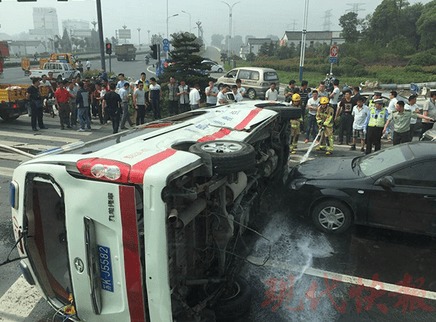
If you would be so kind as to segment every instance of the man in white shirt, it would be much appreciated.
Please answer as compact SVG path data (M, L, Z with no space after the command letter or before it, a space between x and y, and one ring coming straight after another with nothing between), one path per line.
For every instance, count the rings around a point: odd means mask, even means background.
M91 62L88 60L90 59L88 59L85 64L87 71L89 71L91 67Z
M340 92L339 85L339 81L338 79L334 79L333 84L333 89L329 96L330 102L329 102L332 107L333 107L334 111L334 115L336 115L336 113L339 101Z
M242 88L242 83L241 79L237 78L239 79L236 79L236 84L238 91L241 95L243 98L246 94L246 90L243 86Z
M316 114L318 109L319 103L319 94L317 90L316 89L312 91L312 97L308 99L306 107L307 112L308 110L307 120L307 124L306 137L304 143L308 143L310 138L310 134L312 134L313 139L315 139L317 134L318 128L317 122L316 119Z
M116 86L116 89L119 90L124 87L124 84L127 83L128 83L125 79L125 75L123 73L119 73L118 76L119 81L118 82Z
M419 107L416 103L417 99L417 95L413 94L414 95L410 95L408 99L408 103L406 104L405 105L404 109L412 112L412 116L410 122L410 143L413 139L417 121L417 114L415 114L420 112Z
M265 100L272 101L277 101L278 99L278 91L276 89L276 83L272 82L274 83L271 83L270 88L266 91L265 96Z
M200 87L200 86L197 82L194 86L194 88L191 88L190 92L189 93L189 98L191 110L194 110L199 108L200 106L200 99L201 99L199 91Z
M216 106L226 104L228 103L227 95L226 94L229 89L230 88L226 85L224 85L222 89L218 94L217 97L217 101Z
M215 106L217 103L217 96L219 92L218 88L215 86L213 81L209 81L209 86L205 88L206 100L207 107L208 106Z
M358 138L360 138L361 146L361 151L364 152L365 150L365 135L366 131L365 126L365 122L370 112L368 106L364 104L365 97L359 96L357 99L356 105L353 107L352 114L354 118L353 125L353 143L350 150L356 150L356 142Z
M133 126L133 124L130 118L129 111L129 103L130 85L127 81L124 85L124 87L120 89L118 93L121 98L122 115L121 120L120 127L122 130L126 129L125 125L126 121L128 122L129 126Z
M237 85L232 85L232 92L234 97L234 101L237 102L239 102L243 100L243 96L241 94L238 90L238 89Z

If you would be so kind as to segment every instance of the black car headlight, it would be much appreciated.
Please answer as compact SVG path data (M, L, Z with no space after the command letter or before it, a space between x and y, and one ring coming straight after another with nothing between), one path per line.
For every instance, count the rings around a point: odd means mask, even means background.
M290 187L293 190L299 190L302 186L306 184L307 180L305 179L296 179L291 182Z

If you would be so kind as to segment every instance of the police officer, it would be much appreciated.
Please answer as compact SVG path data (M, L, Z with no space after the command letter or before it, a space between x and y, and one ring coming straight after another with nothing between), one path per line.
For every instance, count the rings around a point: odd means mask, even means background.
M320 105L318 108L316 116L317 123L320 130L323 129L320 140L320 145L315 149L318 151L322 150L326 150L326 155L331 155L333 151L333 145L334 141L333 132L333 126L334 122L333 121L335 112L333 108L329 104L329 99L326 97L320 97Z
M384 127L387 121L389 115L386 109L383 105L383 99L375 99L374 102L375 106L370 107L370 111L368 116L365 122L363 127L364 131L367 131L366 140L366 149L365 153L367 154L371 153L372 149L372 145L374 145L374 150L376 151L380 150L381 146L381 139L383 132Z

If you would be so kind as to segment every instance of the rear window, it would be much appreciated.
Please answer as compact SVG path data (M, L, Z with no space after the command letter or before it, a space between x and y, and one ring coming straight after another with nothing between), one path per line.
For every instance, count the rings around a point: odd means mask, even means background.
M264 80L267 81L276 81L278 80L278 76L276 72L265 72L264 75Z

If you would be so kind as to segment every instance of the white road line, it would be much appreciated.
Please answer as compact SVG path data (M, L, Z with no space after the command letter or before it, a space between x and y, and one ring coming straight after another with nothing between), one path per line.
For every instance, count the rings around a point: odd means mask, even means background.
M265 265L266 266L288 270L300 273L303 271L303 274L327 279L355 285L361 285L366 287L384 291L418 297L436 301L436 292L404 286L372 280L360 277L337 273L313 268L305 268L284 262L269 260ZM251 262L259 265L263 264L264 260L263 258L249 256L247 259Z
M11 178L13 173L14 169L5 167L0 167L0 177L7 177Z
M15 322L24 321L28 316L41 298L40 294L36 287L29 285L23 276L21 275L2 297L0 299L0 321L5 322Z
M17 132L0 130L0 135L8 136L10 137L14 137L18 136L21 138L40 140L50 141L63 142L69 143L79 141L79 139L66 137L61 137L45 135L39 134L43 131L38 131L37 134L20 133L18 134ZM92 132L76 132L79 133L89 134Z

